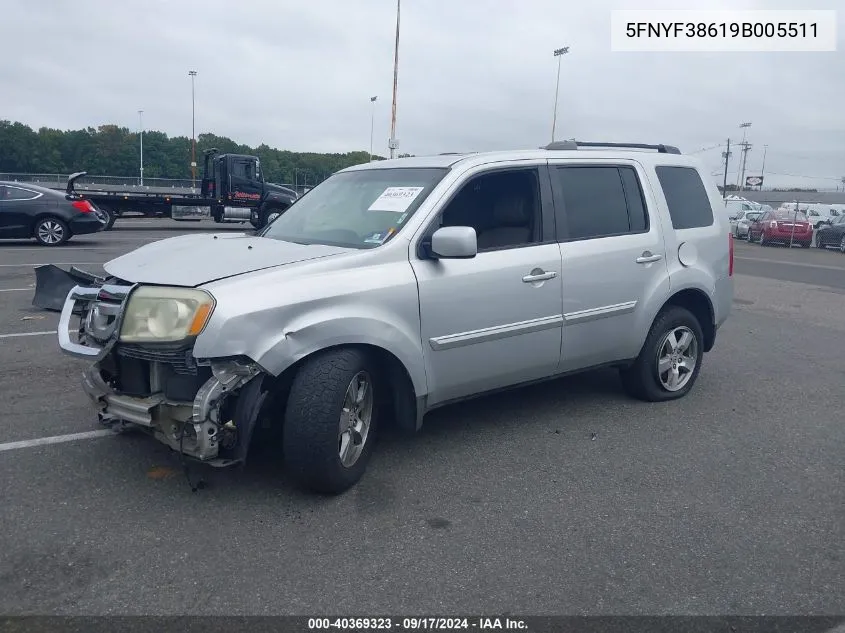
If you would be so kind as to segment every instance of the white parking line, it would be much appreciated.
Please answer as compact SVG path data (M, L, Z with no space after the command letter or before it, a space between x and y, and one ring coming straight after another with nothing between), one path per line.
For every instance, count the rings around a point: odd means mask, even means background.
M33 288L11 288L9 289L0 289L0 292L5 292L24 291L33 291Z
M0 444L0 452L45 445L55 444L85 439L92 439L116 434L110 430L97 430L92 431L56 436Z
M0 339L20 337L35 336L48 335L57 334L57 329L52 331L40 331L34 332L14 333L0 334Z

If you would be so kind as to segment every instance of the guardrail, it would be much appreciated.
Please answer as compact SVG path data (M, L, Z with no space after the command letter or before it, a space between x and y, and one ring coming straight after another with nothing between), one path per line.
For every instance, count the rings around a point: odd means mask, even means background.
M86 175L75 181L75 189L82 191L95 189L108 191L113 190L124 190L155 194L168 192L181 193L198 193L200 180L183 179L145 178L142 186L139 177L126 177L99 175ZM0 172L0 181L27 182L51 188L64 190L70 174L46 174L4 173ZM296 191L300 196L311 186L279 183L275 183Z

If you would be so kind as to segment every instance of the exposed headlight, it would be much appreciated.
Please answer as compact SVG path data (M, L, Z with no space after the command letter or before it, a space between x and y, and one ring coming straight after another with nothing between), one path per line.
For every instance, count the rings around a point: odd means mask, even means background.
M205 326L215 306L214 297L202 290L174 287L141 286L132 293L127 306L121 330L120 340L126 342L176 342L199 334Z

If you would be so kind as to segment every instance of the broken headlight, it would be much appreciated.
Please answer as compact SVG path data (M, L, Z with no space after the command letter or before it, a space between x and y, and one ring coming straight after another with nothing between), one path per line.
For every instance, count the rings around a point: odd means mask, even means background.
M195 289L175 287L141 286L134 291L130 297L125 313L121 330L120 340L124 342L176 342L199 334L205 326L214 308L214 298L207 292Z

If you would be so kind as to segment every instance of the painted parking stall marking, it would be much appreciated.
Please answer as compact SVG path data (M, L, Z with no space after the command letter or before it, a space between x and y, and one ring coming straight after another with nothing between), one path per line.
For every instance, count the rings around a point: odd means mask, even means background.
M97 430L95 431L83 432L71 434L11 442L0 444L0 452L15 450L40 446L56 444L116 435L114 431L110 430Z

